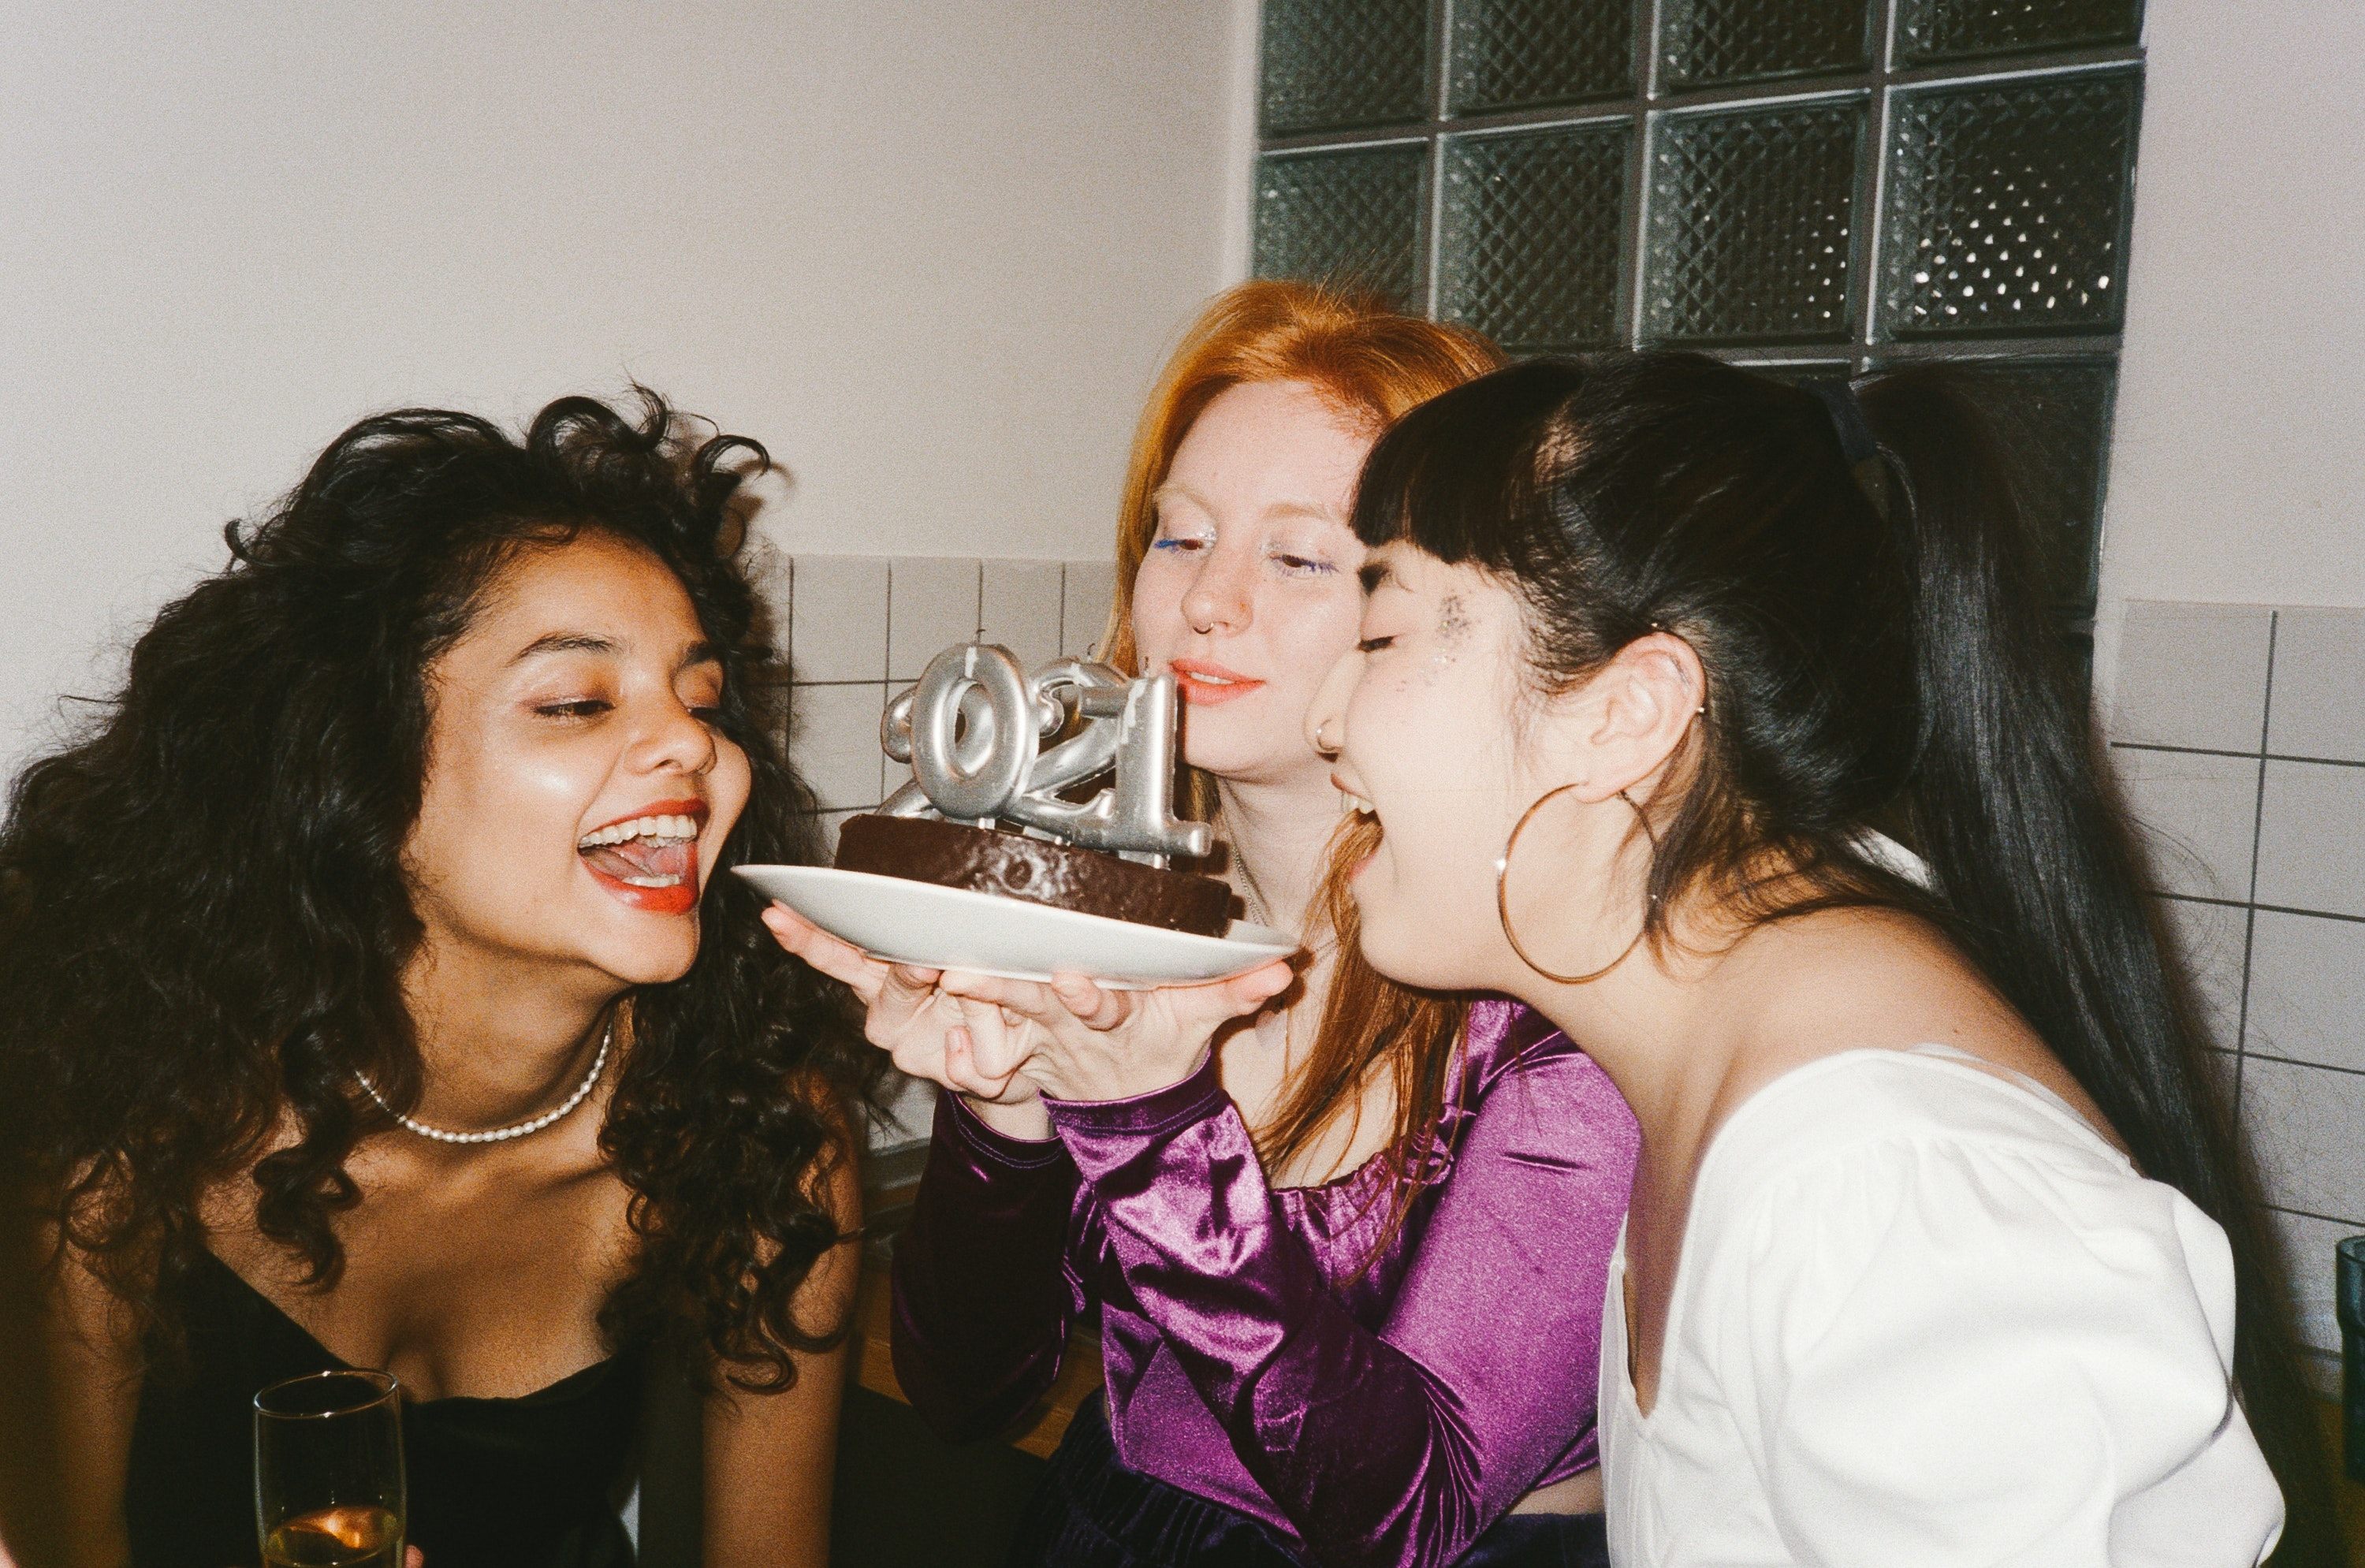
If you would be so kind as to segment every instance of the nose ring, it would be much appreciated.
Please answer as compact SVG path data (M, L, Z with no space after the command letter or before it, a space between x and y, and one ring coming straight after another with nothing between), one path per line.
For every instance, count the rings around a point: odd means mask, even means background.
M1317 724L1313 738L1317 750L1326 754L1334 754L1338 748L1327 741L1326 733L1328 721L1327 718Z

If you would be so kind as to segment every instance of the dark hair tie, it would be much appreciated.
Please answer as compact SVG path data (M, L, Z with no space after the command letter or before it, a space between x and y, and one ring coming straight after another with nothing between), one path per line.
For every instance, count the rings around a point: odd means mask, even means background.
M1887 465L1881 461L1881 450L1866 419L1863 408L1851 382L1836 377L1807 381L1802 386L1821 401L1829 415L1845 463L1868 502L1885 521L1890 517L1890 495Z
M1828 378L1805 382L1805 387L1822 402L1832 420L1846 463L1852 467L1877 457L1877 444L1866 420L1862 407L1851 384L1843 378Z

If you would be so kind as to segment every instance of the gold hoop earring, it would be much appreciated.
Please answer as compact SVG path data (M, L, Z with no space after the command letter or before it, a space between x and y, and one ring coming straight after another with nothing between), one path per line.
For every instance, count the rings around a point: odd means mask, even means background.
M1508 870L1521 834L1540 810L1556 796L1582 786L1581 780L1548 790L1526 810L1509 834L1496 868L1496 899L1499 926L1516 956L1536 974L1560 984L1586 984L1604 977L1623 963L1641 943L1650 925L1648 915L1631 941L1608 965L1583 974L1561 974L1545 968L1531 957L1516 934L1508 905ZM1632 809L1655 857L1659 843L1646 814L1623 788L1617 796ZM1659 900L1654 892L1646 895L1650 906L1655 907Z

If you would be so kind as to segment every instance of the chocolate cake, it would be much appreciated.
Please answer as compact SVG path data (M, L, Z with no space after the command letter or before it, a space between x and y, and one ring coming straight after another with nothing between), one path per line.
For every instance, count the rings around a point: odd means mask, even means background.
M867 872L970 890L1145 924L1207 935L1222 935L1228 927L1231 889L1216 879L1136 863L1109 854L1017 834L926 818L861 814L847 819L842 826L835 865L840 869Z

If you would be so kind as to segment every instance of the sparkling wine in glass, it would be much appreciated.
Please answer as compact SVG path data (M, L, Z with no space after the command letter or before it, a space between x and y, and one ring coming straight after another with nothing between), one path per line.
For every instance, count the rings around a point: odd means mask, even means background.
M310 1374L269 1385L254 1396L256 1517L264 1568L403 1568L407 1486L400 1436L400 1387L389 1372L354 1369Z

